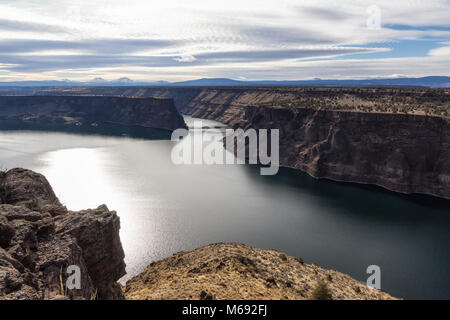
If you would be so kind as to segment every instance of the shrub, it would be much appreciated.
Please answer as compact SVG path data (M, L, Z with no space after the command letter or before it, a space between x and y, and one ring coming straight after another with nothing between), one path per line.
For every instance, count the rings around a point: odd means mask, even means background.
M312 294L311 299L316 300L332 300L332 296L330 291L327 286L326 283L321 280L320 281L319 280L315 289L314 289Z

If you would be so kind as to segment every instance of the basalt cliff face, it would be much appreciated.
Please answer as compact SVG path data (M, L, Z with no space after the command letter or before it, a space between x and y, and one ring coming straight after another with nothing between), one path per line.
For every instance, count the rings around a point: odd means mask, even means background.
M230 107L262 106L269 107L302 108L309 108L320 110L352 111L359 112L394 113L430 115L449 117L450 113L450 89L403 88L399 87L362 87L358 88L330 87L262 87L249 86L251 87L49 87L33 88L31 92L41 95L53 94L110 95L119 95L147 97L173 98L178 109L189 114L191 110L206 103L210 106L218 109Z
M450 118L431 116L334 111L324 110L266 107L224 108L221 112L213 108L204 108L198 107L191 113L195 116L210 119L216 119L229 124L235 128L280 129L280 165L305 171L314 177L349 182L377 185L396 192L426 194L450 199Z
M117 280L125 274L124 252L119 237L120 222L117 214L103 205L95 209L76 212L68 211L59 201L44 176L26 169L14 169L7 172L0 172L0 299L14 300L21 299L119 299L124 297ZM80 273L80 289L68 290L66 281L72 273L70 266L78 266Z
M123 125L131 125L169 130L174 130L178 128L186 128L183 118L175 107L172 99L162 99L145 97L89 96L47 95L31 95L27 96L0 96L0 120L18 120L37 123L46 123L75 124L79 125L87 123L88 124L111 123Z

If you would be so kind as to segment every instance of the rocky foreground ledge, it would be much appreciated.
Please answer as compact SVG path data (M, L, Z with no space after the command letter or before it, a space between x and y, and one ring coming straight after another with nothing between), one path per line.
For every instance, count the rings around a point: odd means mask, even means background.
M147 267L145 271L128 282L125 289L125 295L127 299L162 299L166 300L213 299L253 300L286 299L304 300L309 299L328 299L375 300L396 299L388 294L374 289L370 289L363 283L356 280L349 276L334 270L327 270L313 264L304 264L302 258L295 258L274 250L264 250L252 248L238 243L219 243L210 245L187 252L180 252L169 258L153 263Z
M26 169L14 169L7 172L0 172L0 299L123 299L122 291L116 281L125 274L124 254L119 236L120 223L119 218L114 211L110 211L104 205L92 210L86 210L77 212L69 211L60 203L44 176ZM72 265L79 266L81 273L81 290L68 290L66 286L67 267Z

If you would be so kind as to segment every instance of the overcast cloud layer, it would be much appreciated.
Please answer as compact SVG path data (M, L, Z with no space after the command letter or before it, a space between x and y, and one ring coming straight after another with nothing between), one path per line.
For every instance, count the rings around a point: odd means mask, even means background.
M164 80L174 81L205 77L223 77L254 80L296 80L316 78L338 79L407 76L450 75L450 0L357 1L353 0L330 1L304 0L267 1L257 0L230 0L226 1L206 0L176 1L167 0L133 1L16 0L0 2L0 81L67 79L84 81L100 77L109 80L124 77L145 81Z

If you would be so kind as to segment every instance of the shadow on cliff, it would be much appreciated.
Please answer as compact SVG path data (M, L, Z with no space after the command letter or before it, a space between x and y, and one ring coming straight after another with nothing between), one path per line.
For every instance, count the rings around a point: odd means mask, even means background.
M170 140L171 136L171 131L160 129L137 126L129 126L110 123L102 123L95 126L88 124L77 125L73 124L51 123L45 123L27 122L12 120L0 120L0 130L5 131L28 131L59 132L86 135L93 135L106 136L121 137L119 136L151 140Z

